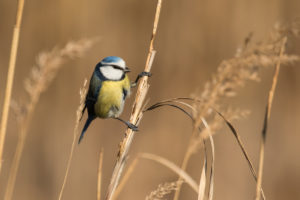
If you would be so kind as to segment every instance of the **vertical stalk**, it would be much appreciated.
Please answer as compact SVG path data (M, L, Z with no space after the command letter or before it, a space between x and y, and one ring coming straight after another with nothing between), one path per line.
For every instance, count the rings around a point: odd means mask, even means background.
M12 91L13 83L15 68L19 39L20 31L20 26L21 24L24 5L24 0L19 0L18 4L18 8L16 18L16 23L14 27L12 42L11 47L10 57L8 71L6 88L5 93L5 97L2 112L2 114L0 132L0 174L1 172L3 160L3 155L4 143L6 134L7 124L8 117Z
M262 179L264 162L264 158L265 146L267 129L267 125L270 117L272 104L276 87L278 81L279 71L280 71L281 59L285 49L285 45L288 37L284 37L282 41L282 45L280 51L274 74L273 76L272 85L268 95L268 99L265 116L264 121L263 128L261 136L260 151L259 163L256 190L256 200L260 200L261 198L261 193Z

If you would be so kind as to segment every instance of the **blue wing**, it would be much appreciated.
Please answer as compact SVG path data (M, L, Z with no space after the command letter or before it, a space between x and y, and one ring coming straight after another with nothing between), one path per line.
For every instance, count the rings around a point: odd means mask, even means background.
M85 133L87 129L91 123L96 117L94 109L94 106L97 100L102 84L102 82L95 72L94 73L91 78L88 92L86 96L85 103L85 105L82 111L82 114L81 119L83 115L86 109L87 109L88 113L88 117L85 124L80 136L78 143L82 140Z
M92 77L91 78L88 92L86 96L85 102L85 106L83 110L82 111L83 114L86 108L88 109L88 115L91 116L95 115L94 110L94 106L97 100L102 84L102 82L100 78L94 73Z

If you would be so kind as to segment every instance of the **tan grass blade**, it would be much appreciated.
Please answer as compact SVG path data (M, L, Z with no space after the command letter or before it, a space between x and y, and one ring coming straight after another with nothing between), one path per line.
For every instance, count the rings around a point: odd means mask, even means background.
M105 200L111 200L119 183L120 178L124 169L126 162L125 162L134 137L135 132L131 129L128 128L123 139L120 144L119 153L117 159L108 189ZM138 125L143 115L142 110L144 101L150 86L148 83L148 78L149 77L145 76L141 78L137 91L130 118L130 123ZM162 2L162 0L158 0L156 10L151 39L150 42L149 51L144 71L150 72L156 51L154 49L154 42L157 31Z
M102 148L100 153L99 160L98 174L97 185L97 200L101 200L101 189L102 175L103 171L102 173L103 163L103 148Z
M178 103L188 106L189 108L192 107L188 104L184 102L176 101L178 102L172 101L174 102L169 101L171 102L159 102L147 108L142 112L145 112L150 111L160 107L167 106L173 107L178 109L188 116L192 121L194 121L193 116L191 114L181 107L173 103Z
M202 165L202 170L199 183L198 196L198 200L203 200L205 196L206 179L206 175L207 163L206 154L205 152L203 167Z
M204 125L208 130L209 138L211 146L212 156L211 166L210 175L210 179L209 183L210 181L209 189L208 200L212 200L213 199L214 183L214 170L215 154L215 150L214 141L213 139L211 130L207 122L203 117L202 120L202 121Z
M215 152L214 141L211 133L209 136L212 152L212 161L211 165L210 178L210 184L209 189L208 200L212 200L213 199L214 185L214 173L215 157Z
M9 112L9 109L11 101L11 96L13 84L14 75L16 62L18 45L19 43L20 28L22 20L23 12L23 11L25 0L19 0L18 3L18 8L16 18L16 22L14 28L12 41L11 48L9 64L8 69L7 82L6 86L5 95L2 112L0 131L0 172L1 174L3 159L3 155L4 145L6 134L7 124Z
M153 154L147 153L141 153L139 157L146 159L148 159L159 163L170 169L183 179L197 194L199 186L197 184L190 175L189 175L183 170L172 162L164 158Z
M282 44L278 61L276 65L275 71L273 76L272 85L269 92L267 105L266 108L264 121L263 128L261 136L260 151L259 163L258 174L256 190L256 200L260 200L261 195L260 194L260 189L262 185L263 166L264 160L264 151L265 147L266 137L268 122L270 118L272 104L276 87L278 81L279 71L280 71L281 57L283 56L286 42L288 37L284 37L282 41Z
M195 112L196 112L196 108L191 105L183 101L183 100L187 100L195 102L203 102L199 99L198 99L187 97L179 97L175 98L172 98L165 100L160 101L146 108L143 112L145 112L156 109L156 108L164 106L168 106L175 107L179 109L189 116L194 122L194 119L192 115L185 110L178 106L173 104L176 103L181 104L189 108ZM211 108L215 110L212 106Z
M199 200L204 200L205 195L206 181L207 165L207 152L205 138L204 141L204 146L203 144L204 150L204 161L200 178L199 186L198 199ZM210 136L211 134L210 128L205 119L203 117L201 118L202 122L207 130L208 130Z

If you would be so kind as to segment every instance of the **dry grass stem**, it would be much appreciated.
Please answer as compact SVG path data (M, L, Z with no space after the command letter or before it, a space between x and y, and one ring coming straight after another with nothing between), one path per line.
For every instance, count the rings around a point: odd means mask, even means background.
M134 131L128 128L126 131L125 136L123 140L120 144L120 147L116 165L115 166L111 179L106 197L106 200L110 200L114 194L125 165L127 155L134 137ZM148 81L148 77L144 75L139 83L130 119L130 123L138 125L142 117L142 109L145 98L148 91L149 86ZM153 46L157 30L158 23L160 14L162 0L158 0L156 10L152 34L152 37L150 43L149 51L144 71L150 72L155 54Z
M259 164L257 181L256 190L256 200L260 200L261 196L260 194L260 190L262 183L263 168L264 158L264 152L266 139L267 127L268 122L270 118L272 104L276 87L278 80L281 62L281 57L282 57L284 53L285 47L287 41L287 37L282 38L282 43L277 64L276 65L271 88L269 92L264 121L263 128L261 136L260 151Z
M214 173L215 157L215 152L214 141L212 135L209 135L210 142L212 151L212 159L211 164L210 179L209 191L208 200L212 200L213 199L214 189Z
M141 153L139 157L146 159L148 159L157 162L170 169L178 175L197 193L198 193L199 186L198 185L193 179L190 175L189 175L183 170L172 162L164 158L153 154L147 153Z
M83 39L81 40L68 42L65 47L61 49L55 48L51 51L42 53L38 56L37 61L37 66L33 67L31 72L30 77L25 80L25 88L28 94L30 99L28 103L24 107L24 112L19 114L21 118L19 126L19 137L17 145L9 175L6 192L5 193L5 200L10 200L12 197L13 190L15 183L16 176L18 171L20 161L24 147L26 137L28 132L28 128L30 124L36 105L40 97L41 93L45 91L53 80L59 70L66 61L82 56L87 50L89 50L96 40L94 39Z
M146 198L146 200L162 200L165 195L169 194L173 191L177 190L178 188L178 184L179 182L177 181L175 182L166 183L158 185L157 189L151 192Z
M78 131L79 122L81 117L81 113L84 106L86 93L87 93L87 79L85 79L82 88L81 87L79 92L80 96L80 102L78 107L76 111L76 119L73 134L73 139L69 157L67 164L67 166L63 182L59 195L58 199L61 200L66 183L70 168L74 150L76 142L76 139L79 132Z
M18 8L16 16L16 22L14 28L12 41L11 48L9 64L8 69L7 81L6 86L5 95L2 112L0 131L0 174L1 174L3 159L3 155L4 145L6 134L7 124L9 112L9 109L11 101L11 96L13 84L15 68L17 55L17 51L19 42L20 28L21 25L25 0L19 0L18 3Z
M103 160L103 150L102 148L100 153L99 160L98 174L97 185L97 200L101 200L101 188L102 176Z

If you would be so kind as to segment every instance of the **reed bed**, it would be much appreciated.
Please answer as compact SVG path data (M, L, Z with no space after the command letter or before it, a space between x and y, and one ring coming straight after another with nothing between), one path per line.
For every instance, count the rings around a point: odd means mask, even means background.
M144 161L157 163L171 171L178 177L171 181L164 181L146 195L145 200L173 199L174 200L185 199L181 193L183 183L189 185L198 200L214 200L215 166L216 157L214 137L222 128L227 127L231 132L239 146L254 180L256 190L255 195L256 200L267 199L263 187L263 173L268 125L271 115L271 110L280 70L284 66L291 65L300 60L299 55L294 55L287 52L286 47L292 37L299 36L299 23L296 21L291 23L276 24L268 37L259 42L254 42L251 33L245 40L243 45L238 49L233 57L220 62L216 72L205 84L201 91L195 86L195 92L188 97L177 97L160 101L149 106L145 101L150 85L147 76L142 77L137 90L130 116L130 123L139 125L144 115L151 111L158 115L159 108L165 107L179 110L192 121L192 131L188 140L188 145L180 165L165 157L151 153L140 153L129 163L126 171L129 154L136 133L131 129L127 128L124 137L120 143L115 165L108 185L104 199L109 200L121 199L121 193L138 168L138 163ZM19 137L10 170L4 196L5 200L12 200L23 151L25 146L35 109L43 92L47 91L49 85L53 82L59 71L69 60L82 58L97 41L97 38L85 39L69 42L62 48L56 47L49 51L40 53L37 57L36 62L24 84L28 97L28 101L16 100L12 101L11 97L17 52L24 1L20 0L17 15L17 19L14 31L6 89L1 121L0 142L0 175L2 167L7 122L10 105L14 110L19 133ZM250 81L260 81L260 71L265 68L275 68L272 83L268 95L261 136L257 167L247 149L247 143L243 139L242 135L232 122L248 117L249 111L222 103L238 95L241 89ZM76 113L76 119L73 132L73 138L63 180L58 195L59 200L63 199L64 190L69 176L79 128L79 123L84 105L86 92L87 80L85 80L83 86L80 90L80 101ZM157 0L156 8L148 53L144 70L150 73L156 52L154 47L162 5L162 0ZM103 178L105 174L103 156L104 149L101 148L98 165L95 197L99 200L104 196L102 188L104 184ZM198 167L199 180L195 179L188 170L192 156L201 152L201 161Z

